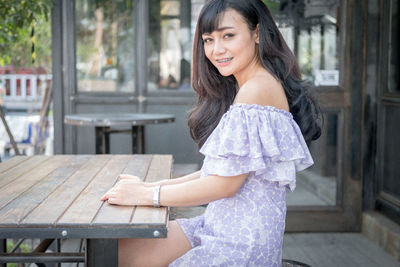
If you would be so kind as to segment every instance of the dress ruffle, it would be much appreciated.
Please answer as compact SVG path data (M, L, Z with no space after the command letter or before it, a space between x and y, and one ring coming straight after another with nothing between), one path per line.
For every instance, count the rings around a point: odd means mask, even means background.
M293 118L292 113L270 106L264 106L253 104L236 103L231 106L228 111L224 114L219 123L202 147L200 151L205 157L202 169L202 176L212 175L229 176L234 176L245 173L255 172L255 176L262 175L264 179L278 182L282 186L288 186L293 191L295 187L296 179L295 173L304 169L310 166L314 163L299 127Z

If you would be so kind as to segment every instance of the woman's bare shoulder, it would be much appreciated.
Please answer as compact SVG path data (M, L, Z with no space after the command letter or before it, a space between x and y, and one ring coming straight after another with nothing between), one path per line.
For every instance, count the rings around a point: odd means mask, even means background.
M271 106L288 111L289 109L285 93L283 88L281 84L275 78L264 75L257 75L251 79L246 82L239 90L236 97L235 102L236 103L256 104L266 106Z

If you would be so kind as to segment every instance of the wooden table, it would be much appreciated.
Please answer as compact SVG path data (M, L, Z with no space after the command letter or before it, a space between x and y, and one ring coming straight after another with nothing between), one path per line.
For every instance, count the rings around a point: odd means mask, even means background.
M116 206L100 201L100 197L117 182L119 174L124 173L134 174L149 182L161 179L170 178L172 163L172 155L58 155L54 156L23 156L15 157L0 164L0 248L4 248L0 253L0 264L6 262L52 262L61 260L71 262L85 261L88 266L117 266L117 238L165 238L167 234L168 208L164 207L158 208L148 207ZM49 238L60 239L73 238L86 239L86 253L18 254L5 254L4 246L5 238L37 238L44 239Z
M109 135L112 133L119 133L130 132L132 139L132 154L145 154L145 149L144 145L145 143L144 138L145 134L144 130L145 125L151 124L170 123L175 121L175 117L170 114L135 113L90 113L86 114L78 114L66 115L63 122L66 124L78 126L90 126L95 127L96 154L109 154L110 150L109 145ZM110 126L126 126L132 128L129 130L111 130Z

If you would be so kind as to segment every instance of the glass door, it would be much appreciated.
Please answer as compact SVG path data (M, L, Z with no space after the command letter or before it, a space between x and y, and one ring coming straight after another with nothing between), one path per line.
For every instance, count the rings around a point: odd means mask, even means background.
M315 163L312 167L297 174L297 186L294 192L287 192L287 199L288 210L286 231L339 231L351 228L353 223L351 220L346 221L345 208L356 203L349 203L343 196L344 189L346 182L344 170L346 166L345 153L346 148L345 137L350 125L349 120L345 119L348 114L350 103L344 99L348 98L349 92L345 85L345 75L347 68L344 64L345 21L344 12L346 12L345 1L335 0L320 1L316 0L290 1L281 1L265 0L273 15L284 38L297 57L303 78L311 84L311 92L319 104L323 115L323 125L321 138L311 143L310 150Z

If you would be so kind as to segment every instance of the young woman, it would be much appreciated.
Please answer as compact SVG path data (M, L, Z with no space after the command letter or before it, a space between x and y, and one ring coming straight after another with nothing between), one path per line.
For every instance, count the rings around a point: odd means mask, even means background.
M206 3L200 14L194 39L192 85L198 96L197 106L190 112L189 125L192 137L198 144L205 157L201 171L176 179L151 184L141 182L139 178L121 174L121 181L102 197L111 204L126 205L152 205L153 191L160 192L160 204L164 206L190 206L208 203L205 215L190 219L181 219L169 222L169 230L167 239L120 239L119 244L119 266L209 266L280 266L286 211L285 195L287 187L293 190L295 186L295 173L314 164L306 144L320 136L320 127L317 122L318 112L301 79L296 59L285 43L267 7L259 0L211 0Z

